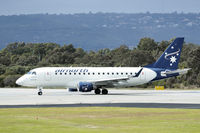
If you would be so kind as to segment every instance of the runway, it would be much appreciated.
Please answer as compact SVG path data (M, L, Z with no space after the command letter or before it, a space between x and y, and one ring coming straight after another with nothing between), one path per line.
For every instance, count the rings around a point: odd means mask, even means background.
M85 93L77 92L69 92L65 89L44 89L42 97L37 95L37 89L15 88L9 89L11 88L0 88L0 108L11 108L34 107L85 107L98 106L103 107L101 106L110 107L130 107L153 108L187 108L200 109L200 90L166 90L162 91L152 90L117 90L113 89L109 90L109 95L95 95L94 92Z

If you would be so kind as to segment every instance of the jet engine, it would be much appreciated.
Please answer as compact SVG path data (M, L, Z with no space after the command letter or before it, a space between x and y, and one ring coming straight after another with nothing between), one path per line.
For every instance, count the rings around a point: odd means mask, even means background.
M79 91L82 92L88 92L92 91L94 87L93 88L93 84L88 82L79 82L78 87Z

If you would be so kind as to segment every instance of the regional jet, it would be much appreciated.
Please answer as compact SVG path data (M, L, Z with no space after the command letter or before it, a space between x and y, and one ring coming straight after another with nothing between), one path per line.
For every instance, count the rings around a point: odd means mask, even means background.
M139 85L154 81L168 78L176 76L187 73L190 68L182 69L178 69L178 65L184 40L184 38L176 38L168 47L160 57L157 61L152 64L146 66L140 67L44 67L38 68L31 70L26 74L19 78L15 83L22 86L33 87L38 87L38 95L43 95L42 91L43 87L57 87L74 88L81 92L89 92L94 91L95 94L108 94L108 90L105 88L120 87L127 87Z

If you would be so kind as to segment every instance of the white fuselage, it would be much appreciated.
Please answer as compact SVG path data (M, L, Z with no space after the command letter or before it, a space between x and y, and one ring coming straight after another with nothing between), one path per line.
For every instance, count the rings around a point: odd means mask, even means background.
M147 83L154 79L157 75L153 70L147 68L143 68L142 71L138 77L132 77L130 76L134 76L141 68L142 67L44 67L40 68L37 68L32 70L17 80L17 84L24 86L37 87L56 87L61 86L59 87L73 88L77 88L78 84L81 82L87 82L106 81L111 79L122 78L130 77L129 79L127 80L122 80L118 82L114 82L112 83L113 87L125 87L138 85L142 84Z

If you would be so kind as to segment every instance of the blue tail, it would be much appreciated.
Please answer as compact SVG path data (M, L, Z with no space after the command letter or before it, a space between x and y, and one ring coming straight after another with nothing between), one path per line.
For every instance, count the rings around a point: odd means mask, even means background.
M184 38L176 38L168 47L155 63L146 66L144 67L157 68L172 69L177 69L178 67L178 65L180 57L183 44L184 40Z

